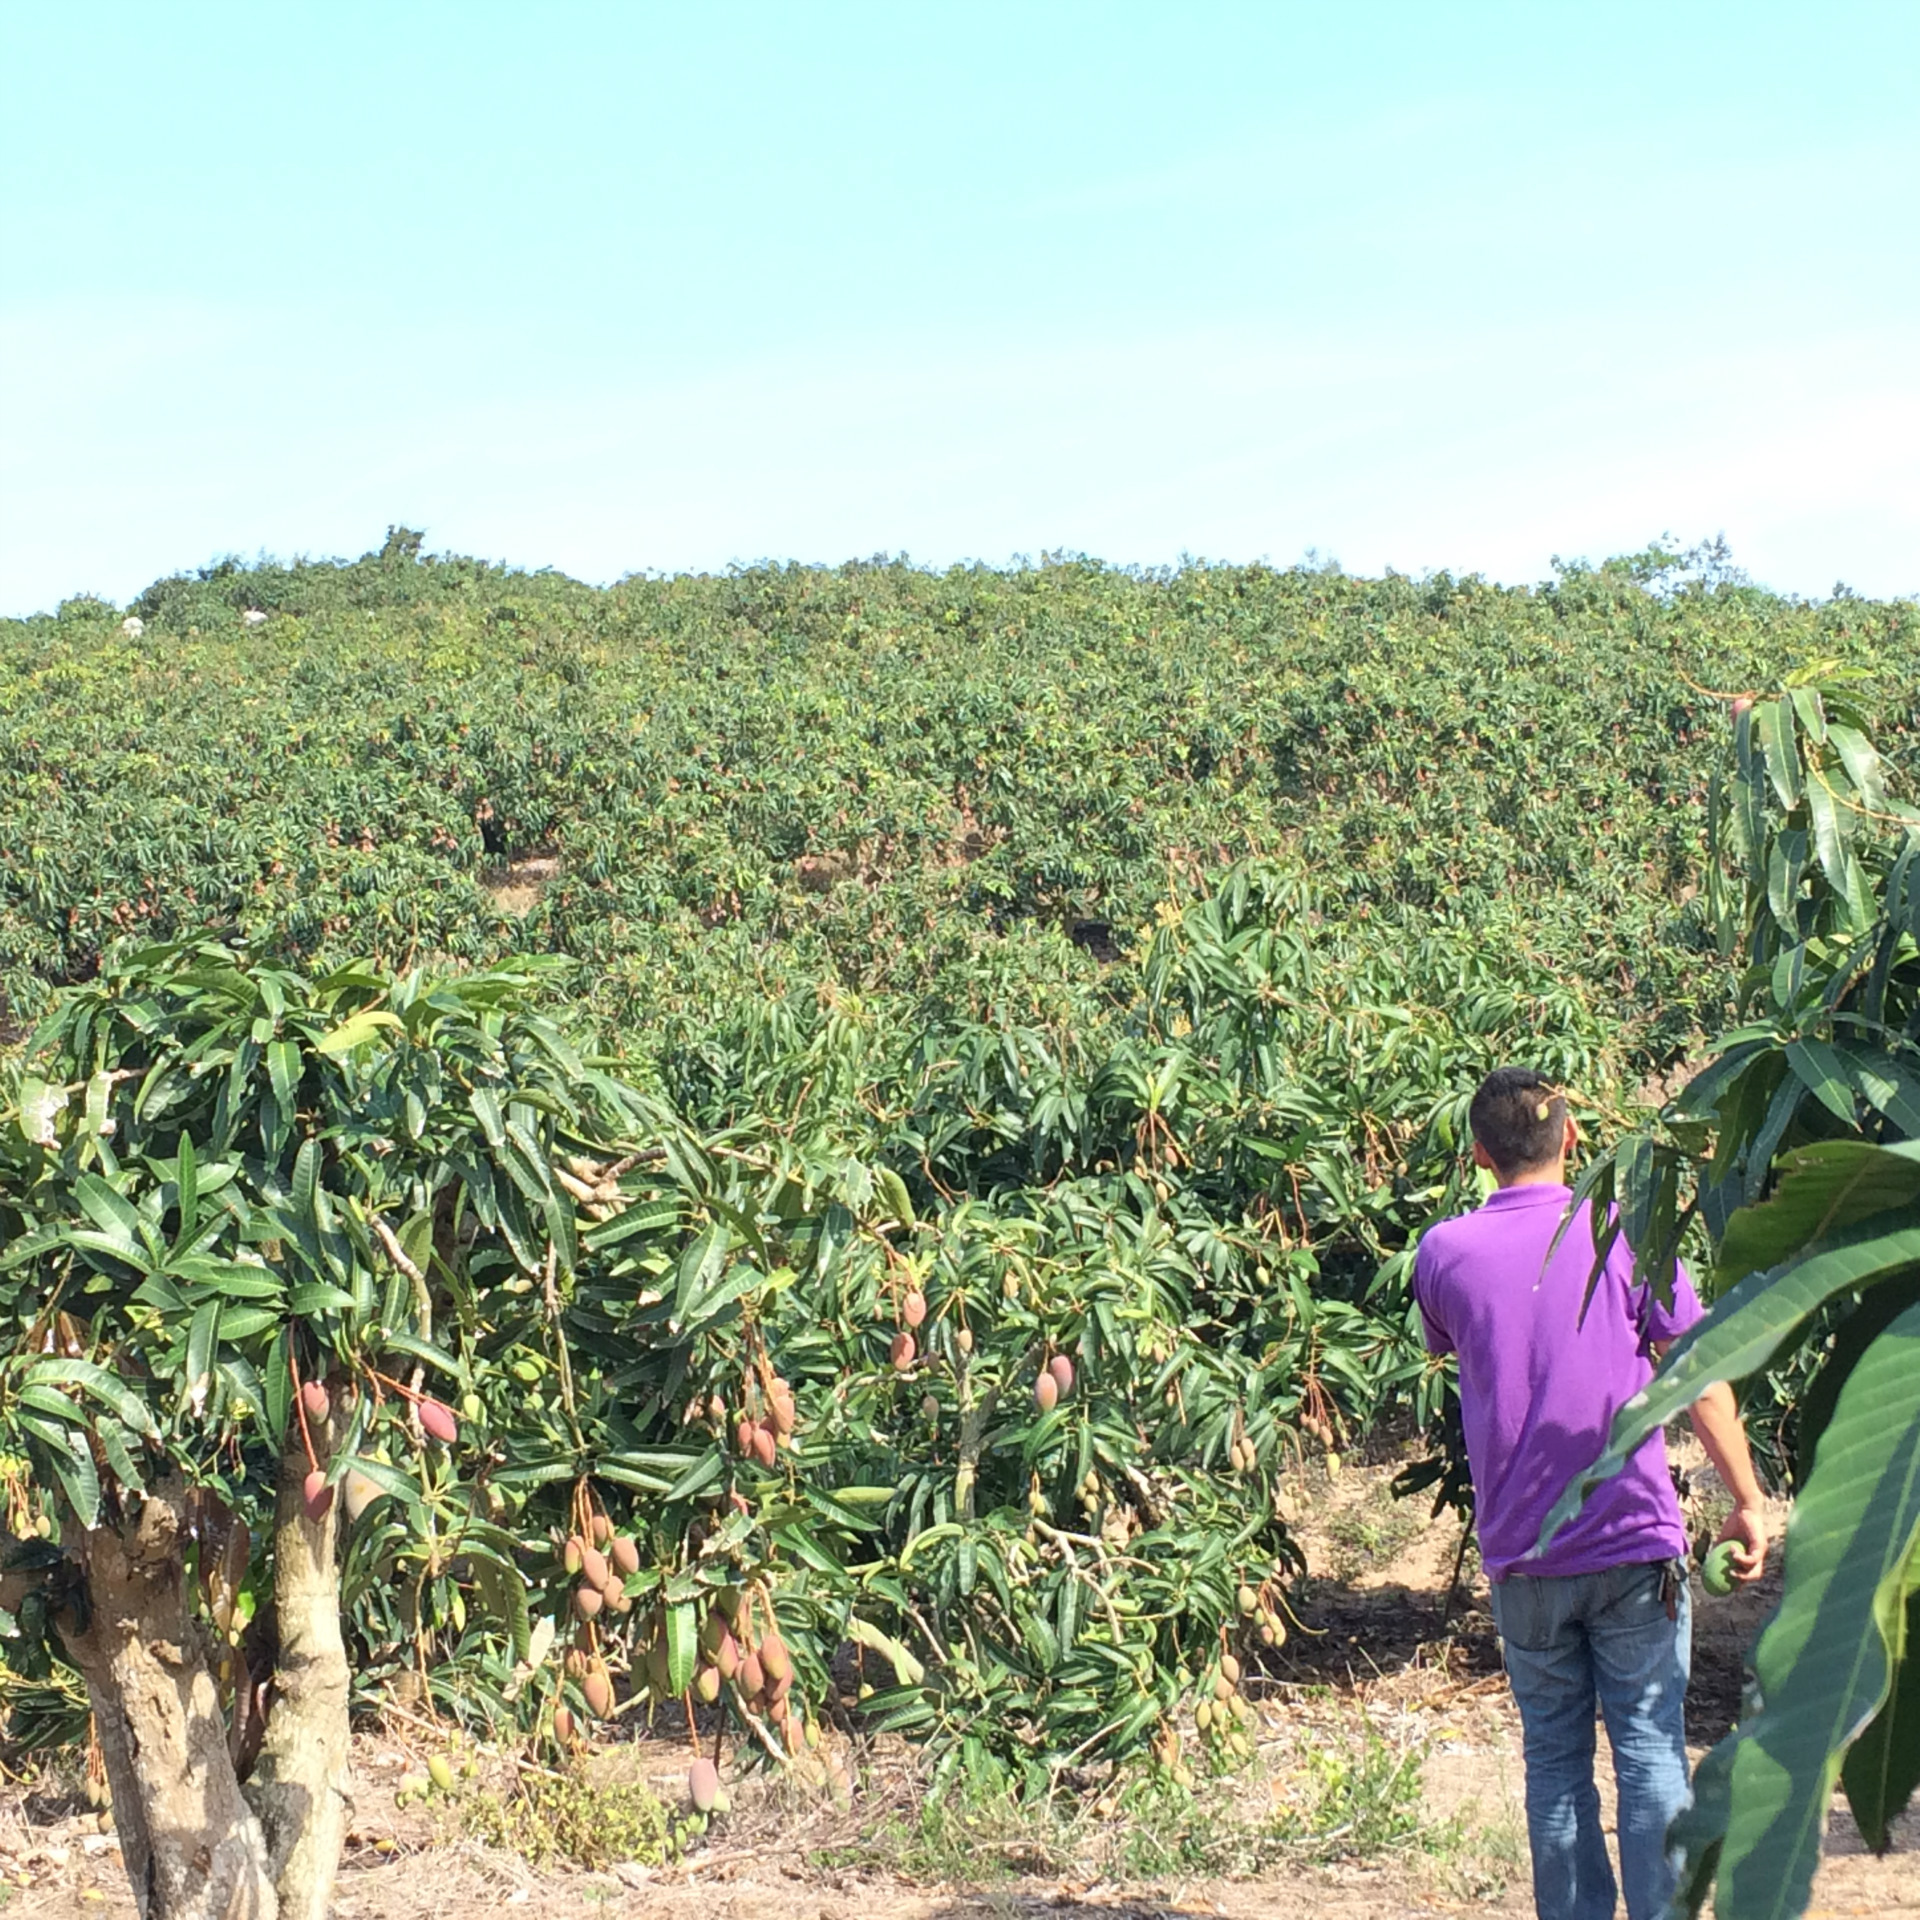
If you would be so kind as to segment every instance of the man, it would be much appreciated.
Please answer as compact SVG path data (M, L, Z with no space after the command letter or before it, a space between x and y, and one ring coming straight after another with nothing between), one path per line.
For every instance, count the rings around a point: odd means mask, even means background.
M1476 1500L1478 1538L1523 1734L1535 1902L1541 1920L1609 1920L1618 1888L1603 1840L1594 1774L1596 1699L1607 1726L1618 1790L1618 1844L1629 1920L1652 1920L1665 1909L1677 1876L1664 1841L1669 1821L1691 1797L1682 1716L1691 1655L1687 1541L1660 1434L1654 1434L1537 1558L1532 1557L1544 1519L1572 1477L1602 1451L1616 1410L1650 1380L1655 1361L1702 1313L1684 1269L1677 1269L1670 1306L1633 1281L1633 1253L1617 1238L1582 1320L1595 1245L1585 1205L1548 1257L1572 1198L1564 1173L1579 1138L1561 1093L1536 1071L1503 1068L1487 1077L1470 1105L1474 1160L1497 1184L1478 1210L1432 1227L1419 1245L1414 1286L1432 1353L1458 1355L1460 1401ZM1732 1389L1719 1384L1692 1408L1692 1424L1736 1506L1720 1537L1732 1541L1735 1578L1758 1580L1767 1550L1762 1501Z

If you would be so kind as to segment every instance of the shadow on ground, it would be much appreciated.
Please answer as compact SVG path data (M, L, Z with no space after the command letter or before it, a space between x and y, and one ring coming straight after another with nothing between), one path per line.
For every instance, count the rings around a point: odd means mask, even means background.
M1314 1578L1298 1596L1299 1621L1281 1652L1265 1655L1260 1672L1249 1679L1250 1693L1314 1685L1350 1693L1430 1674L1437 1685L1492 1679L1502 1673L1500 1652L1483 1585L1449 1600L1442 1591L1401 1585L1353 1585ZM1704 1599L1695 1585L1693 1677L1688 1699L1688 1739L1697 1746L1711 1746L1729 1731L1737 1717L1748 1655L1779 1590L1777 1567L1758 1588L1716 1600Z

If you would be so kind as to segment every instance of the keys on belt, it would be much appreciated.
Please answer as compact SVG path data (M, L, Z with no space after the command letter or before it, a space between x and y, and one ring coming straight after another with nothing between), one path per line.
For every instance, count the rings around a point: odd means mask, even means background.
M1663 1563L1661 1573L1660 1596L1669 1620L1677 1622L1679 1594L1687 1577L1685 1563L1677 1558Z

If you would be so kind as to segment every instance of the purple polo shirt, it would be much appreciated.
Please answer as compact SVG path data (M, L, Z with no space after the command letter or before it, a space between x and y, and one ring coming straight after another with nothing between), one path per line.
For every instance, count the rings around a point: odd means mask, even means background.
M1568 1575L1685 1555L1686 1538L1660 1432L1652 1434L1618 1475L1600 1485L1542 1558L1530 1560L1541 1526L1570 1479L1602 1453L1615 1414L1653 1375L1646 1344L1673 1339L1703 1316L1684 1267L1677 1273L1671 1309L1632 1281L1632 1253L1617 1237L1583 1324L1579 1318L1593 1259L1591 1215L1585 1202L1549 1262L1548 1253L1572 1195L1565 1185L1524 1185L1497 1190L1476 1211L1434 1225L1418 1245L1414 1285L1431 1353L1458 1355L1462 1416L1476 1498L1477 1531L1486 1574Z

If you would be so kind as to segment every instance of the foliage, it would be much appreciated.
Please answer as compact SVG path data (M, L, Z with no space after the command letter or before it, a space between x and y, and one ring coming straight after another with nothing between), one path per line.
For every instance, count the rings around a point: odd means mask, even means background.
M1787 602L1744 585L1711 553L1565 568L1541 590L1259 568L759 569L608 589L430 556L399 528L359 562L217 567L148 590L135 634L96 604L0 629L0 984L15 1018L46 1021L9 1083L0 1183L13 1340L0 1406L18 1459L11 1518L52 1574L73 1527L161 1472L180 1476L242 1553L197 1575L207 1616L246 1656L267 1587L263 1519L296 1371L321 1373L349 1423L326 1470L351 1497L342 1579L362 1702L411 1684L445 1712L543 1734L620 1693L681 1701L741 1619L791 1652L793 1704L731 1688L736 1729L803 1768L834 1655L859 1648L868 1724L924 1738L947 1769L1055 1784L1139 1748L1278 1636L1296 1563L1284 1478L1393 1407L1450 1432L1449 1380L1422 1352L1406 1282L1418 1230L1465 1200L1464 1101L1488 1066L1524 1054L1572 1086L1588 1120L1617 1121L1727 1005L1706 837L1720 709L1695 678L1769 679L1814 649L1876 670L1896 758L1911 720L1912 610ZM566 1556L602 1528L636 1563L590 1611ZM435 1441L406 1409L409 1391L444 1396L458 1439ZM1854 779L1840 712L1806 764ZM1415 1478L1463 1502L1457 1443ZM1802 866L1839 854L1804 793ZM1207 1757L1235 1762L1237 1721L1222 1712Z
M1557 1526L1645 1437L1716 1381L1744 1379L1798 1350L1810 1385L1795 1411L1801 1486L1786 1540L1784 1592L1754 1651L1756 1685L1741 1723L1701 1766L1694 1806L1674 1830L1687 1849L1686 1898L1696 1908L1715 1887L1721 1914L1800 1913L1807 1905L1832 1788L1842 1782L1864 1837L1878 1849L1920 1778L1920 1687L1912 1672L1910 1625L1920 1600L1920 960L1920 813L1891 797L1863 714L1833 675L1810 673L1738 714L1730 764L1717 786L1728 868L1720 910L1726 948L1742 957L1737 1026L1664 1112L1662 1130L1633 1138L1591 1174L1592 1190L1619 1198L1621 1223L1644 1263L1657 1276L1693 1216L1714 1231L1713 1309L1673 1347L1648 1389L1620 1411L1603 1457L1567 1491L1548 1526Z

